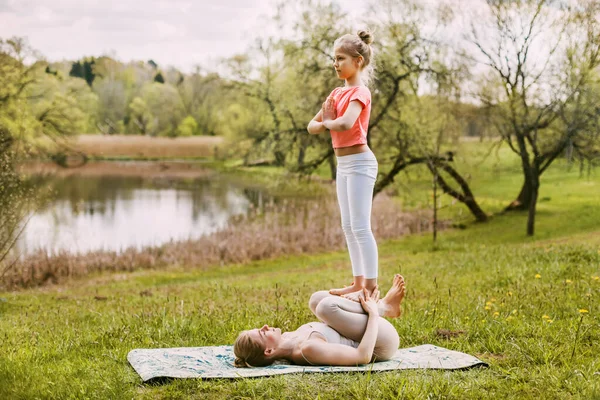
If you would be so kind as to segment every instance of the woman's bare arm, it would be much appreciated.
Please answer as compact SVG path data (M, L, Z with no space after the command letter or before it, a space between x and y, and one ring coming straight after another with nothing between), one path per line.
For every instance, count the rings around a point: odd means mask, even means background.
M302 353L306 360L315 365L351 366L369 363L372 358L378 332L378 315L369 315L367 328L357 349L346 345L331 343L321 340L315 339L309 340L302 346Z

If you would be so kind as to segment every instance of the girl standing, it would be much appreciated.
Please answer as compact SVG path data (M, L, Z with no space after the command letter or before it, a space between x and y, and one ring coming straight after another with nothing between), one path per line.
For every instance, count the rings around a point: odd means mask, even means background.
M371 93L365 85L371 71L372 50L370 45L373 39L369 31L360 31L355 35L347 34L334 41L334 66L337 76L345 81L345 86L334 89L323 104L322 108L310 122L307 129L310 134L318 134L330 130L333 146L337 160L336 190L341 214L342 226L350 256L354 282L348 287L330 290L331 294L340 295L357 302L364 288L371 294L377 286L378 266L378 250L371 228L370 220L372 205L373 190L378 170L377 160L367 144L367 136L371 107Z

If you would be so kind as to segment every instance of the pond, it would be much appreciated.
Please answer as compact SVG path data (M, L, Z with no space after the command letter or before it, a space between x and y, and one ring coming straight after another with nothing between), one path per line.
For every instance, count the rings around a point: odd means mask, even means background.
M247 213L249 209L262 206L272 199L262 190L251 187L223 175L180 165L122 162L88 167L76 171L58 170L40 175L34 172L32 179L35 186L42 189L50 189L53 193L49 200L33 213L16 246L16 250L23 255L42 249L50 253L66 250L73 253L100 250L120 251L130 247L138 248L160 245L167 242L195 238L222 229L232 217Z

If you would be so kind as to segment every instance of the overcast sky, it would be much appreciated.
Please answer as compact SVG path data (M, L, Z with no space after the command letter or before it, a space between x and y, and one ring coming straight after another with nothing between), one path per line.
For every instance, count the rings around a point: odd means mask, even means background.
M33 48L37 50L49 61L74 60L87 56L109 55L125 62L136 60L145 61L152 59L163 68L170 65L190 73L197 64L207 70L216 70L220 59L245 51L258 35L279 34L265 29L274 26L270 21L275 12L277 0L0 0L0 38L6 39L13 36L26 37ZM369 0L337 0L347 14L354 29L364 28L364 16L367 12ZM419 0L420 4L438 5L446 2L458 13L478 9L484 4L482 0ZM456 46L461 33L469 29L457 18L441 37L450 46ZM424 18L425 28L437 30L436 20Z
M42 0L0 0L0 38L6 39L13 36L27 37L31 45L50 61L72 60L87 56L112 55L122 61L154 59L160 66L171 65L189 72L197 64L211 68L219 59L244 51L274 12L274 2L269 0ZM353 14L359 14L365 0L345 0L340 2L345 9Z

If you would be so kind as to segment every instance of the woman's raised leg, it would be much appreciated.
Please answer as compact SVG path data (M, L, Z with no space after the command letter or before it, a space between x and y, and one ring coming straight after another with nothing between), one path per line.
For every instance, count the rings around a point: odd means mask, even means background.
M325 323L334 329L343 336L360 343L366 329L368 317L359 303L337 296L323 297L318 304L315 311L318 318ZM374 355L379 359L388 359L392 357L398 348L399 342L399 337L395 329L388 321L381 317L378 317L378 333L374 351Z

